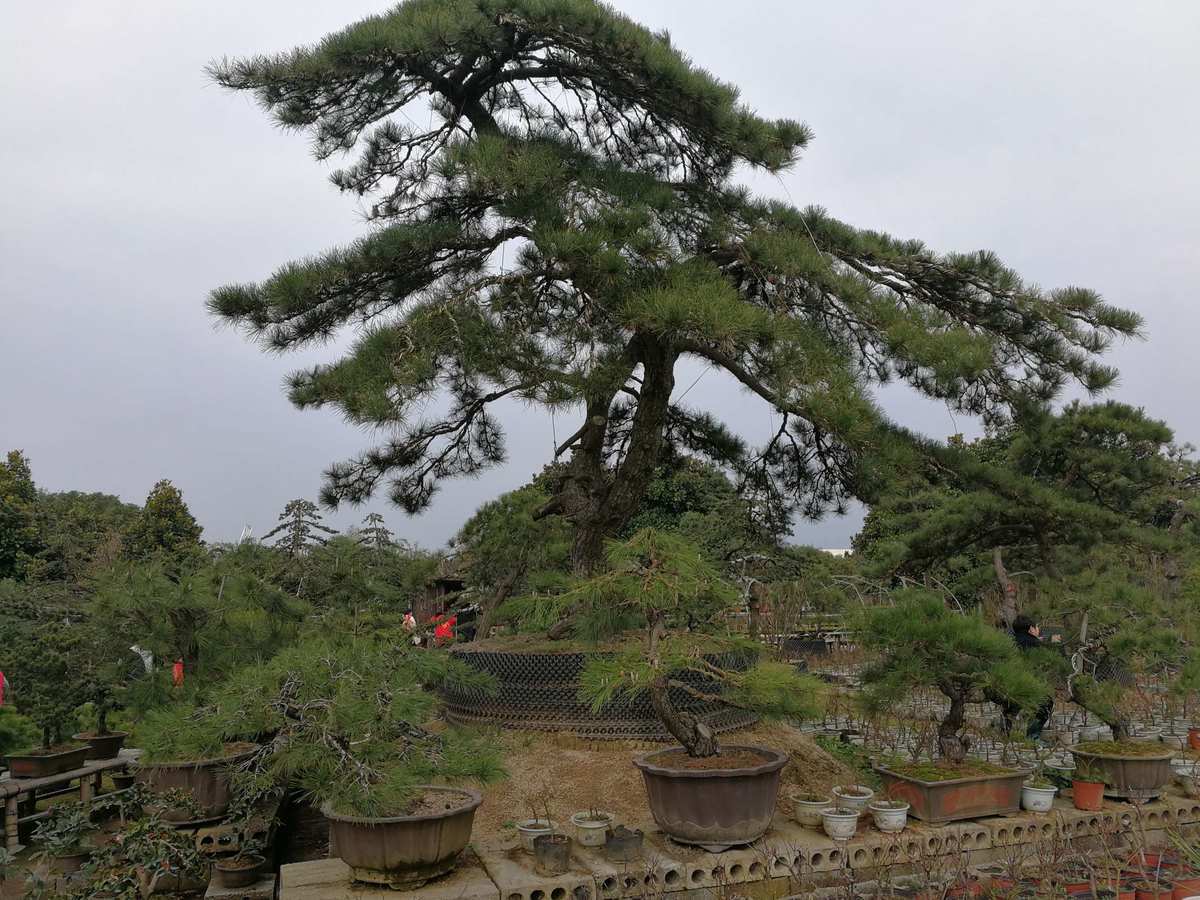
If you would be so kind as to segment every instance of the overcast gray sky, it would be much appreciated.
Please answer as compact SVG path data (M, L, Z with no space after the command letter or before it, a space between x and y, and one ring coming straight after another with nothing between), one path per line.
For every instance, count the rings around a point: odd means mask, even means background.
M280 391L284 374L325 354L269 358L228 330L216 330L203 309L207 291L225 282L260 279L284 261L349 240L363 231L356 205L329 184L302 137L278 132L246 97L229 95L208 84L201 69L213 57L289 49L390 5L382 0L59 0L45 3L0 3L0 449L24 448L40 485L50 490L101 490L139 503L157 478L178 483L209 539L235 539L245 524L264 534L288 499L316 494L324 467L365 447L370 440L331 414L295 411ZM1200 2L1104 0L841 0L620 0L614 5L656 29L664 27L696 61L741 87L745 101L766 115L805 119L818 136L801 164L789 175L756 186L801 205L820 203L846 221L924 240L938 250L992 248L1030 280L1048 286L1083 284L1146 316L1149 341L1120 346L1111 356L1124 375L1114 395L1169 421L1180 439L1200 442L1197 365L1200 193ZM476 481L450 483L421 518L373 503L400 535L430 547L443 543L481 501L522 482L549 458L553 425L543 412L515 406L508 410L510 463ZM772 427L768 411L711 373L687 397L717 409L750 438L760 438ZM891 416L937 436L974 428L941 408L894 390L883 397ZM850 516L797 527L795 539L821 546L844 547L861 520ZM340 527L360 520L368 510L342 510L329 519Z

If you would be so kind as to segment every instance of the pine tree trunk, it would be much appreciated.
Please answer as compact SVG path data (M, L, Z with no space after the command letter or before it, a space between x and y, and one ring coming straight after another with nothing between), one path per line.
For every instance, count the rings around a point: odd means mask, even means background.
M515 565L487 599L482 606L474 640L480 641L485 639L494 623L499 606L507 599L516 584L524 574L527 568L523 554L519 565Z
M965 701L962 691L952 690L947 693L951 701L949 712L939 725L938 734L939 755L945 760L956 763L962 762L966 755L968 743L960 734L965 722Z
M1005 627L1010 629L1017 614L1017 590L1016 585L1009 576L1003 560L1003 547L994 547L993 552L993 564L996 576L1001 588L1002 595L999 612L1001 620Z
M642 383L626 452L609 483L605 483L603 469L603 441L607 426L607 404L605 408L605 426L594 434L583 437L576 455L592 452L585 465L592 481L588 501L575 517L575 536L572 559L576 571L583 573L594 571L602 561L605 540L620 531L636 512L660 458L672 391L675 385L674 368L679 353L655 337L641 335L636 340L633 348L643 369Z
M656 713L670 734L676 738L691 757L707 757L716 755L721 751L715 735L707 725L691 714L677 710L670 701L669 692L669 680L666 675L660 675L652 681L649 687L649 695Z

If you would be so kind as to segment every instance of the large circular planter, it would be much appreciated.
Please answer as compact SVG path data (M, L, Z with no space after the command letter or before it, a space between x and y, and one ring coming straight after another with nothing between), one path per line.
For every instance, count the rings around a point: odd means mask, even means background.
M365 818L337 814L327 806L321 810L330 823L331 845L336 847L337 854L351 869L354 880L405 890L415 889L432 879L451 872L470 839L475 813L483 799L476 790L427 786L422 790L453 795L463 800L462 804L451 810L421 815L381 818Z
M701 770L672 767L659 762L664 756L685 751L678 747L657 751L642 756L633 761L642 773L651 812L656 823L670 837L680 843L696 845L712 852L721 852L733 846L748 844L758 839L769 829L776 806L782 770L787 761L787 755L771 749L755 746L723 746L724 751L746 751L761 755L763 763L751 767Z
M73 736L75 740L87 743L90 747L87 759L92 760L104 760L116 758L119 754L127 737L127 732L111 732L105 735L91 734L77 734Z
M183 762L141 764L136 769L135 780L157 794L173 789L185 791L194 799L199 811L199 818L194 811L178 809L163 811L162 816L165 820L176 824L205 821L222 817L227 811L231 797L229 769L255 752L252 750L227 757Z
M1075 755L1077 769L1083 765L1103 773L1105 782L1104 795L1119 799L1150 800L1158 798L1172 778L1171 761L1176 752L1168 748L1154 754L1121 755L1116 753L1094 752L1074 748L1071 752Z

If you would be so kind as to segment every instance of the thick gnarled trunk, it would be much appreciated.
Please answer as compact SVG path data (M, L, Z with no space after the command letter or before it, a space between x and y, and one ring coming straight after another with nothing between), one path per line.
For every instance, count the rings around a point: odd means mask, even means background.
M631 345L634 362L642 366L643 374L629 439L624 456L611 476L605 471L604 456L609 411L615 394L589 403L586 421L576 445L566 492L570 494L562 505L574 520L575 528L572 561L576 570L584 573L592 571L602 562L605 540L619 531L635 513L653 474L661 453L672 392L675 384L674 368L679 352L656 338L641 334Z
M962 692L957 690L944 691L951 701L949 711L938 727L938 744L940 757L948 762L961 763L965 758L970 742L960 734L965 722L965 698Z

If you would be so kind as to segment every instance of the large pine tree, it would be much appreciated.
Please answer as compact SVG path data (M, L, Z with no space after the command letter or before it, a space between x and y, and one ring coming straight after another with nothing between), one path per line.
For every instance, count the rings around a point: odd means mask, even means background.
M989 252L941 255L916 242L855 229L814 208L802 211L753 197L733 181L741 165L778 173L796 163L811 134L800 122L764 119L739 102L737 90L696 66L669 42L594 0L409 0L307 47L279 55L217 63L212 74L226 88L252 92L280 125L307 132L320 159L358 152L332 179L344 191L371 199L372 230L352 246L289 264L262 283L215 290L209 304L218 317L245 327L268 351L296 350L354 328L359 338L347 356L293 376L290 397L300 407L335 406L352 422L385 428L387 441L329 470L323 502L362 501L386 484L392 499L411 513L426 507L442 478L474 474L504 459L504 438L492 406L503 397L581 414L581 425L556 451L571 460L548 508L575 523L575 564L586 569L600 559L603 540L630 521L670 431L739 475L744 485L811 515L869 491L862 459L895 434L871 400L871 385L897 377L962 411L1000 419L1019 396L1047 399L1073 378L1092 391L1109 386L1115 372L1094 362L1114 335L1136 333L1140 320L1078 287L1045 292L1024 282ZM688 357L729 373L779 415L779 430L766 447L751 451L709 416L672 401L677 366Z

